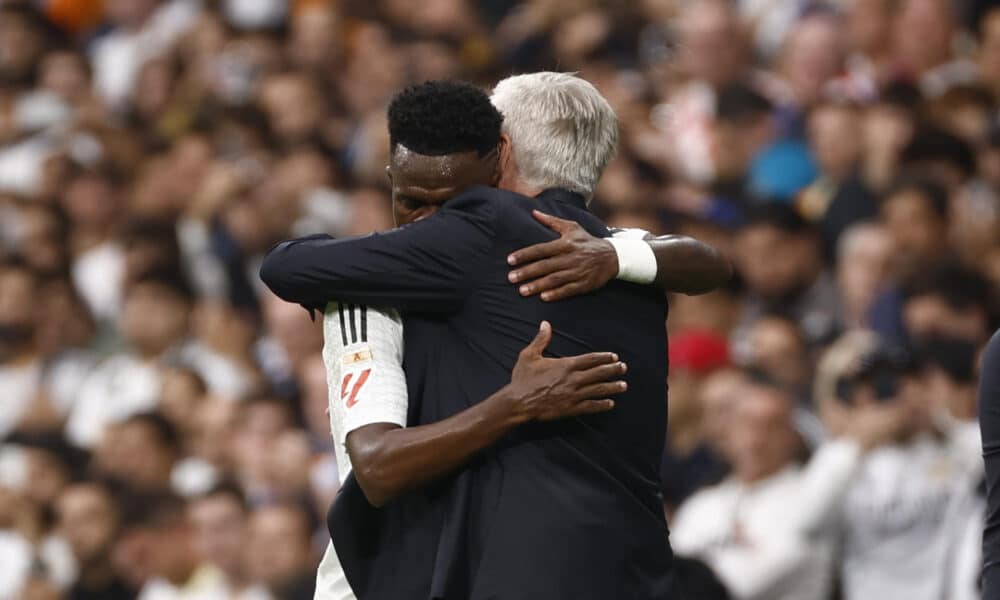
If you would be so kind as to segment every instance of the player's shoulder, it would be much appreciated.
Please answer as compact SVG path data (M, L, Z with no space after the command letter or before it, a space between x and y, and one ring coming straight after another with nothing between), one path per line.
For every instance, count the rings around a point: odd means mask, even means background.
M446 208L458 210L470 210L489 211L493 214L497 214L511 208L531 209L532 203L531 198L515 192L481 185L474 185L465 189L446 204Z

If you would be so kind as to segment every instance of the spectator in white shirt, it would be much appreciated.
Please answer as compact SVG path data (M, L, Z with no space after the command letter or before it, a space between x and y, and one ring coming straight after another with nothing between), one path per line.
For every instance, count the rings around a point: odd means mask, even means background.
M201 560L220 571L229 590L226 597L235 600L268 600L272 596L263 586L255 585L246 563L246 545L249 539L247 506L242 493L237 486L222 484L188 503L188 513L194 529L194 546Z
M953 558L952 552L961 528L959 515L968 511L975 486L983 475L978 440L967 434L968 427L945 427L933 421L928 396L932 392L922 372L904 357L881 346L872 334L856 333L833 348L821 368L816 393L831 431L867 425L896 410L902 416L894 435L882 436L867 454L843 451L835 471L849 483L842 500L829 503L824 515L816 513L816 522L837 533L842 542L841 577L844 600L879 598L938 599L944 597ZM834 353L839 355L837 368L830 369Z
M698 492L680 508L671 524L671 543L678 555L700 557L713 568L735 597L741 599L825 599L830 592L833 550L832 540L811 540L793 515L807 498L804 487L808 474L795 462L802 449L802 442L793 425L794 400L786 393L770 385L746 381L740 388L740 399L734 408L726 450L733 474L719 485Z
M161 390L161 370L179 355L188 328L191 300L187 286L179 274L154 272L144 276L130 284L119 323L122 334L134 352L117 354L104 361L82 384L66 426L67 437L74 443L82 447L90 447L99 441L107 424L121 421L136 413L149 411L156 408Z

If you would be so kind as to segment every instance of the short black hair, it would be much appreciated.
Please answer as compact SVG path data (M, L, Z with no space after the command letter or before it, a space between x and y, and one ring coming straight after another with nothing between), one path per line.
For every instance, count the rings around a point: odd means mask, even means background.
M147 412L133 415L126 419L123 423L127 425L132 424L140 424L145 425L151 428L155 435L159 444L175 455L179 454L181 447L181 440L180 435L176 427L164 416L157 412Z
M144 285L155 285L163 287L173 293L186 304L191 305L195 300L195 293L190 283L179 265L156 265L146 271L138 274L126 284L126 296L130 294L136 287Z
M915 298L928 296L939 297L951 310L960 311L972 309L980 309L989 317L992 311L990 282L977 271L950 261L933 269L918 274L904 283L901 290L904 302Z
M802 216L798 211L788 204L778 201L770 201L752 207L747 214L745 228L756 226L770 226L790 235L798 235L814 233L814 228Z
M211 499L217 497L227 497L234 501L239 507L242 512L246 513L249 508L248 502L245 494L242 489L235 481L229 480L224 480L217 483L205 492L195 497L194 501Z
M39 430L37 431L15 431L6 438L6 443L40 451L45 453L55 460L63 469L70 480L77 480L85 470L89 459L87 452L70 444L59 430Z
M483 90L467 82L444 80L427 82L406 88L392 99L388 109L388 124L391 148L394 153L397 145L402 145L416 153L429 156L438 156L463 152L475 151L482 157L498 146L501 131L502 117Z
M752 87L743 83L734 83L723 87L717 94L716 109L716 117L721 121L737 124L745 124L761 117L769 115L773 109L773 103Z
M891 198L905 192L916 192L926 199L934 213L942 219L949 219L949 202L947 190L941 185L927 178L907 176L896 181L886 194L885 199Z
M919 88L915 85L911 83L897 80L890 83L880 91L878 103L893 106L914 113L918 110L923 101L923 95Z
M919 128L909 143L904 149L901 157L904 168L920 168L920 164L928 161L948 163L960 170L965 177L971 177L976 171L976 159L973 149L963 139L948 131L935 127Z

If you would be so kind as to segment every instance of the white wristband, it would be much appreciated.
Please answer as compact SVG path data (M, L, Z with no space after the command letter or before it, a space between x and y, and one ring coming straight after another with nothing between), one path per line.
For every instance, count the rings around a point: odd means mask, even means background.
M657 274L657 264L655 255L650 245L645 240L606 238L613 246L618 257L619 269L616 279L641 284L648 284L654 282Z

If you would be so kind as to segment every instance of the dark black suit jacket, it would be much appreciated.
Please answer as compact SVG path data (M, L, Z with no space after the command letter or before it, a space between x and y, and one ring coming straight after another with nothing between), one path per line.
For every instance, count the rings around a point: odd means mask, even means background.
M671 557L658 482L666 424L667 345L665 295L654 288L616 282L595 293L556 303L521 298L507 279L506 255L515 250L556 236L531 217L533 207L580 223L595 236L608 236L607 228L588 211L580 195L553 189L534 199L490 188L474 187L450 201L432 217L390 232L346 240L315 238L278 244L265 259L261 277L283 299L319 308L332 299L404 310L405 360L412 425L434 422L467 408L506 384L521 349L535 337L540 320L551 321L555 334L548 353L557 357L596 351L616 351L629 366L629 388L611 413L521 427L459 473L378 510L368 506L353 480L349 480L330 513L331 534L349 579L360 598L536 599L668 599Z
M983 600L1000 600L1000 331L998 331L988 345L982 360L978 404L985 467L987 503L985 527L983 538L983 555L984 565L982 578Z

